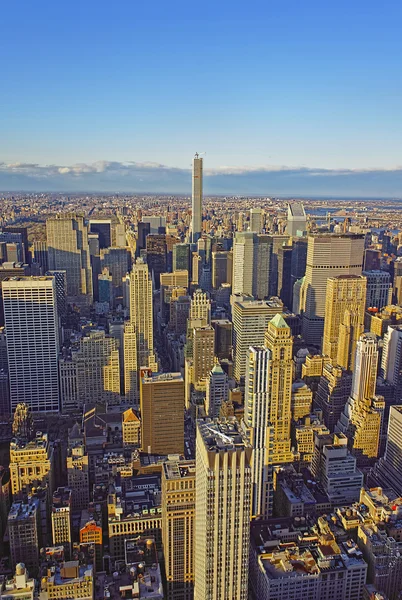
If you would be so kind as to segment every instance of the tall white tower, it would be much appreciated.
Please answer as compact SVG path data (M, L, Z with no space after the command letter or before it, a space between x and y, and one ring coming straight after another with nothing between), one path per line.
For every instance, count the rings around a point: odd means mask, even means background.
M244 420L250 434L250 441L253 447L253 451L251 463L253 492L252 497L252 515L267 518L272 515L272 496L273 492L272 479L273 428L269 423L270 401L270 384L269 373L271 352L268 348L250 346L247 361L247 367L245 391L245 407Z
M11 408L13 413L19 403L25 403L35 412L51 412L59 411L59 387L58 366L59 344L59 325L55 281L54 277L47 276L43 277L23 277L6 279L2 283L9 375Z
M202 216L203 179L203 159L199 157L197 152L193 160L192 177L192 231L191 242L196 243L201 236Z

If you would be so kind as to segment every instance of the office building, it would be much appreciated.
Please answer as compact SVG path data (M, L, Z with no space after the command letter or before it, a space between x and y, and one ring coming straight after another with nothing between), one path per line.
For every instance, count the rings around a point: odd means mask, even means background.
M373 473L376 481L384 488L394 490L397 496L402 496L402 405L390 406L387 438L385 454L374 466Z
M261 208L251 208L250 211L249 231L259 234L261 231L263 227L263 212Z
M307 227L307 219L303 204L299 202L288 203L287 218L287 222L286 231L288 235L293 237L300 236L306 233Z
M14 576L12 579L3 578L0 582L0 600L35 600L35 586L36 582L35 579L30 577L27 569L24 563L18 563L16 566Z
M352 374L338 366L332 365L326 358L323 367L315 397L315 406L322 411L324 422L330 431L333 432L338 422L351 393L352 381Z
M21 240L23 251L23 257L21 261L29 265L31 264L31 254L29 250L28 229L27 227L13 226L3 226L1 229L2 233L7 235L12 234L17 234L17 236L22 236L17 238L17 243L20 243L20 239Z
M255 234L251 232L236 232L234 239L233 252L233 265L232 288L232 294L242 294L253 295L253 274L255 270L254 266L255 242Z
M292 257L293 251L293 245L283 245L278 250L278 289L277 291L278 295L288 309L292 309L293 303L293 288L291 278Z
M64 546L64 555L67 561L71 558L72 544L72 492L69 488L59 487L53 494L51 513L52 541L54 546Z
M366 308L376 308L380 310L384 307L391 304L392 300L392 286L391 277L389 273L385 271L378 270L376 271L363 271L362 275L366 277L367 281Z
M227 319L221 319L212 321L212 325L215 330L215 354L219 360L226 359L230 360L232 355L232 345L233 325L231 321Z
M272 468L273 446L273 428L270 422L270 391L269 387L270 381L270 364L271 352L266 348L250 346L247 361L247 369L245 387L245 402L244 421L249 433L249 439L253 448L251 461L252 477L252 517L267 517L272 516L273 498L273 473Z
M191 600L194 596L194 569L195 511L195 496L196 474L195 461L179 460L169 460L163 464L162 473L162 539L163 543L167 586L167 593L166 600Z
M56 294L58 315L61 318L65 316L67 311L67 278L65 270L48 270L46 273L47 276L55 277Z
M351 540L339 542L332 533L320 536L319 541L310 541L309 534L304 540L301 532L282 546L278 542L274 526L256 521L251 526L250 572L250 587L251 597L260 600L287 600L291 599L326 600L361 600L364 596L365 584L367 576L367 565L356 543ZM278 523L277 527L286 527L286 524Z
M282 312L283 306L279 300L273 299L269 301L257 301L251 300L241 301L235 301L232 308L233 314L233 344L234 366L234 376L238 382L246 376L246 365L249 346L263 346L265 334L269 320L273 318L278 312Z
M270 356L268 381L269 399L268 420L273 428L273 447L272 458L273 464L291 462L293 458L291 451L290 429L291 425L291 407L293 372L293 341L290 329L281 315L277 314L268 324L265 336L265 347L270 350Z
M173 245L172 254L172 271L183 270L187 270L189 274L191 273L190 256L190 244L186 243L178 243Z
M91 564L81 564L78 560L74 560L58 564L48 571L41 580L41 600L52 600L66 598L73 598L76 600L92 600L94 597L95 581L94 574L94 566Z
M279 270L279 253L282 247L289 245L289 236L287 235L275 234L270 236L271 251L269 264L268 281L268 297L277 296L279 292L278 288Z
M66 270L68 302L78 304L82 302L83 306L90 305L93 300L92 277L88 240L88 227L82 216L63 214L47 220L46 224L49 270Z
M215 347L215 331L211 325L203 327L194 327L192 331L192 348L193 370L193 383L198 386L203 381L206 385L206 379L214 365Z
M99 244L99 248L102 249L108 248L112 246L112 223L111 219L89 219L89 233L98 235Z
M137 335L135 326L132 321L124 323L124 386L125 400L128 405L138 406L139 398L138 373Z
M57 412L59 408L58 356L59 352L59 326L55 282L54 277L20 277L2 281L2 289L4 312L7 335L7 350L11 408L13 412L19 403L27 403L34 412Z
M10 464L11 486L12 494L14 500L22 499L26 494L30 494L34 488L47 486L51 498L53 489L54 477L54 451L53 446L48 440L47 434L38 432L35 436L25 437L17 436L13 438L10 444Z
M180 373L153 374L146 372L140 378L141 435L141 444L144 452L163 455L172 454L183 454L184 450L184 381Z
M190 321L199 321L201 326L206 326L211 324L211 302L207 293L202 291L201 289L197 289L194 293L191 302L189 318Z
M106 267L112 277L113 292L115 298L121 298L123 294L123 279L130 270L131 268L131 254L128 248L107 247L108 248L100 250L100 267L102 271Z
M137 337L137 367L148 366L150 359L153 355L153 349L154 345L153 338L153 289L151 276L149 272L148 267L141 259L137 259L136 263L133 267L130 276L130 321L134 325Z
M293 293L294 284L305 276L306 269L307 253L307 248L308 242L306 237L302 238L293 238L292 241L291 269L291 288Z
M76 366L78 403L80 407L94 402L109 405L120 405L120 370L118 341L113 337L108 335L102 330L90 330L88 334L80 338L78 346L72 350L71 359Z
M324 490L333 506L344 506L358 501L363 483L363 474L357 467L357 462L355 457L348 451L348 440L346 436L340 433L334 434L320 433L316 433L314 454L311 469L314 476L321 484Z
M48 269L48 252L47 243L44 241L33 241L33 261L39 265L42 270L42 274L45 274Z
M364 466L377 458L378 454L382 415L385 409L384 398L375 395L378 360L378 348L376 336L370 333L362 335L357 345L355 364L353 373L351 394L335 429L347 435L350 450L358 458L358 465Z
M221 251L212 251L212 286L214 290L218 290L224 283L232 283L232 252L228 251Z
M92 506L90 510L82 510L80 523L79 538L80 544L93 545L95 549L95 555L96 571L103 571L103 541L102 520L102 516L94 510Z
M123 445L133 447L139 448L141 443L141 425L140 420L135 412L131 407L122 413L122 429Z
M229 383L227 375L219 364L215 364L210 372L206 382L206 397L205 406L206 414L213 419L219 417L221 407L223 403L227 402L229 394Z
M146 253L147 263L155 285L155 289L159 289L160 283L160 274L167 272L167 253L166 234L149 234L146 239Z
M325 315L322 353L330 358L332 362L348 370L353 370L357 342L364 331L364 318L366 302L366 289L367 281L365 277L349 275L340 275L328 278L327 283L325 305Z
M250 528L252 472L250 467L252 448L235 419L227 421L214 421L206 419L197 421L196 456L196 506L195 529L195 600L215 599L248 600L249 535Z
M310 388L304 382L299 380L292 384L291 411L292 419L296 422L305 417L308 417L311 413L312 406L313 394Z
M90 497L89 486L89 457L85 450L83 436L74 439L70 431L67 455L67 479L68 487L71 491L71 500L73 510L82 510L88 507ZM72 428L78 429L78 424Z
M202 228L202 211L203 189L203 159L199 157L199 153L196 153L193 160L192 175L192 212L191 233L192 231L191 239L192 243L197 243L197 242L201 236Z
M37 575L39 566L39 552L41 545L40 516L39 499L30 496L27 501L21 502L14 502L11 507L8 517L8 531L10 547L11 561L14 568L20 563L24 564L31 574Z
M150 228L149 234L158 234L165 233L166 225L166 217L162 216L155 216L157 215L152 216L144 215L142 218L142 223L149 224ZM138 226L141 224L139 222Z
M364 236L359 234L325 234L323 235L308 235L308 243L306 273L301 286L302 306L303 315L302 330L303 337L308 344L320 345L324 327L326 293L327 279L339 275L361 275L364 245Z
M384 335L384 341L381 365L381 373L386 382L394 386L395 390L395 398L397 403L402 402L402 325L390 325Z

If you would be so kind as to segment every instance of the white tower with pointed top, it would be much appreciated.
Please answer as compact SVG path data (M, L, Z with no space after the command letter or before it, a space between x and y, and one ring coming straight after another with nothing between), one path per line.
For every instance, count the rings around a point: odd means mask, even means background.
M196 153L193 160L192 175L192 229L191 242L196 243L201 236L202 216L203 179L203 159L199 157L199 153Z

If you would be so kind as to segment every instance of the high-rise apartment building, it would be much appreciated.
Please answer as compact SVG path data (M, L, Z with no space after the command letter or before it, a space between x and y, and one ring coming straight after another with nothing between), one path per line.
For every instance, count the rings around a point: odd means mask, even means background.
M252 477L252 517L267 517L272 516L273 496L272 464L273 444L273 428L269 420L270 412L270 391L269 387L270 379L270 349L252 346L249 349L245 387L245 403L244 420L249 432L249 438L253 448L251 461Z
M144 366L148 367L150 359L153 354L153 304L152 281L147 265L141 259L137 259L136 263L133 267L130 276L130 321L134 325L137 337L137 364L138 368Z
M2 281L2 290L5 319L11 406L13 412L19 403L26 403L34 412L57 412L59 408L59 387L58 366L59 344L59 326L55 282L54 277L20 277Z
M70 560L72 547L72 492L69 488L59 487L53 494L51 512L52 540L54 546L63 546L66 560Z
M149 372L143 374L140 379L141 434L142 451L151 453L164 455L171 454L183 454L184 450L184 381L180 373L149 374Z
M251 462L252 448L235 419L228 421L214 421L207 419L197 421L196 462L196 501L195 534L195 600L223 600L227 598L234 600L248 600L248 574L252 476L250 462Z
M327 279L339 275L361 275L363 258L364 242L364 236L359 234L321 234L321 235L308 235L308 242L306 272L301 288L303 320L302 325L303 336L307 343L320 345L324 327L325 308Z
M269 374L268 386L269 394L268 422L273 426L273 448L272 457L273 465L292 461L290 433L291 423L291 407L293 372L293 341L290 328L281 315L277 314L273 319L269 321L265 337L265 347L270 350Z
M199 157L197 152L193 160L192 175L192 221L191 228L192 232L191 241L195 244L201 236L202 226L202 210L203 188L203 159Z
M49 269L56 270L62 269L66 271L67 279L67 290L69 301L77 304L81 301L85 304L91 304L93 299L92 278L88 240L88 227L83 216L62 214L47 220L46 225Z
M195 498L196 470L194 461L180 460L175 461L171 460L163 463L162 474L162 534L167 584L167 600L192 600L194 596L194 578Z
M366 289L367 281L365 277L349 275L340 275L328 278L326 291L324 331L322 349L323 354L329 357L333 363L349 370L353 370L356 347L357 342L364 331L364 318L366 302Z

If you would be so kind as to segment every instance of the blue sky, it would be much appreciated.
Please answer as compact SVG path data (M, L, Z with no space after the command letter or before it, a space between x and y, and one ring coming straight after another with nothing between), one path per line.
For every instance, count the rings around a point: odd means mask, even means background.
M185 191L187 179L171 178L172 171L188 169L195 151L206 151L205 169L221 170L219 177L212 173L205 182L210 191L235 191L236 185L253 193L296 193L292 188L300 186L300 194L315 192L318 168L330 170L320 175L320 194L335 188L358 195L402 195L400 167L402 163L402 3L398 1L304 1L273 2L181 1L162 2L73 0L68 2L16 1L3 3L0 19L1 84L0 111L0 186L18 185L32 189L85 187L108 190L99 161L124 165L107 176L111 187L137 190L142 183L157 191ZM128 161L148 164L146 182L126 168ZM84 174L67 168L77 164L88 166ZM358 170L345 177L344 170Z

